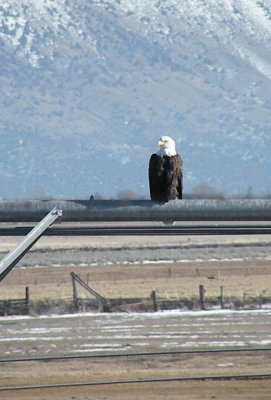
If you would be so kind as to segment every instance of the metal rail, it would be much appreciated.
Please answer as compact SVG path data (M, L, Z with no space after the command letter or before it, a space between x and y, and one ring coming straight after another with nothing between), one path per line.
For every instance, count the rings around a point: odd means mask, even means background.
M113 227L107 226L87 226L83 227L79 226L75 226L49 227L44 231L43 235L52 236L136 236L147 236L180 235L257 235L255 234L267 235L271 235L271 225L266 225L257 224L248 226L240 225L219 225L214 226L210 225L200 226L191 226L187 225L177 226L146 226L142 227L136 226L117 226ZM23 236L29 233L32 228L28 226L23 227L0 227L0 236Z
M170 382L198 381L219 381L242 380L267 380L271 379L271 374L239 374L237 375L228 375L206 376L193 376L181 377L165 378L133 379L122 380L108 381L98 381L84 382L68 383L37 385L11 386L1 387L0 391L11 391L34 390L40 389L61 388L90 386L120 385L137 384L147 383Z
M32 247L39 239L42 235L45 230L59 218L62 214L61 210L54 208L40 221L38 225L34 227L15 249L11 250L0 262L0 280L1 282L4 278Z
M63 211L63 222L80 221L187 221L271 221L271 200L254 199L250 200L177 200L164 203L159 203L148 200L122 201L123 200L47 200L41 201L37 200L21 201L0 201L0 222L33 222L40 221L51 209L55 207Z
M69 355L50 357L34 357L22 358L0 359L0 363L28 362L58 361L63 360L63 361L79 359L99 359L106 358L143 357L171 355L191 355L202 354L225 353L239 353L258 352L262 352L271 351L271 347L255 347L253 348L239 348L217 349L178 350L165 351L147 352L135 352L125 353L121 352L117 353L92 354L86 355Z
M38 385L10 386L0 387L0 391L13 391L34 390L38 390L54 388L58 389L63 388L73 388L87 386L125 385L148 383L169 382L210 381L250 380L267 380L271 379L271 374L238 374L234 375L223 375L193 376L189 376L166 378L143 378L120 380L112 380L65 383L58 383ZM76 359L91 359L111 357L124 357L159 356L168 355L189 354L193 355L197 354L226 353L262 352L271 351L271 347L265 348L258 348L251 348L211 349L185 350L150 352L124 353L112 353L91 355L48 357L8 359L0 359L0 363L26 362L41 361L39 362L57 361L61 360L64 361Z

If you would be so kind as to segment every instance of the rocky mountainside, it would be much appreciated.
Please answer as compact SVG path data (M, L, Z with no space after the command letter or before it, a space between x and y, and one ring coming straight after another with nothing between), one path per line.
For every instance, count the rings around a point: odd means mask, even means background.
M246 192L249 186L255 193L264 194L270 190L271 64L271 4L269 0L186 0L0 0L0 108L0 135L1 157L0 182L2 198L30 197L42 192L57 197L87 197L91 194L100 193L107 197L114 197L119 190L131 190L148 197L147 167L150 154L156 151L157 140L161 134L171 135L177 142L177 148L184 158L185 192L189 192L196 186L203 183L212 186L225 193Z

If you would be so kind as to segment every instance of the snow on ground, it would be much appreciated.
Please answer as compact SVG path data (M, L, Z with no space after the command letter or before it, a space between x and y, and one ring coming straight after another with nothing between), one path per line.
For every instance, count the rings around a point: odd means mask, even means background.
M215 348L271 346L271 308L247 311L220 310L185 312L176 310L164 312L149 313L76 314L59 316L55 315L36 317L5 317L0 319L1 332L0 337L0 351L3 356L34 354L39 355L46 354L89 353L107 351L119 351L147 349L160 349Z

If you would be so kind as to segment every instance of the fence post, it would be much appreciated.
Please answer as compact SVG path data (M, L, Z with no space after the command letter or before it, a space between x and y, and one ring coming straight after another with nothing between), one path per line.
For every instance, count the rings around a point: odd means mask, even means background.
M151 298L153 302L153 311L156 312L158 308L157 305L156 295L156 291L154 290L152 290L151 294Z
M30 299L29 288L28 286L26 287L25 288L25 296L26 310L29 315L29 303Z
M199 288L200 304L202 310L205 310L206 309L205 300L205 290L204 285L200 285Z
M224 287L222 286L220 286L220 295L219 300L220 298L221 309L224 309Z
M75 279L72 273L71 274L72 285L73 291L73 299L74 305L76 308L77 310L78 308L78 304L77 299L78 301L77 292L77 291Z
M25 300L28 305L30 297L29 294L29 287L27 287L29 286L25 287Z

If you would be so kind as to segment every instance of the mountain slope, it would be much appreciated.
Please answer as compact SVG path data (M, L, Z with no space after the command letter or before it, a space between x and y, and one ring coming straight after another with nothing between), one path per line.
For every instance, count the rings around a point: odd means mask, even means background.
M53 196L82 197L97 192L110 196L123 189L130 189L148 195L147 168L150 154L156 150L156 142L160 135L167 134L176 139L178 149L183 156L185 168L185 192L189 191L198 183L206 183L226 192L246 191L250 185L255 192L265 193L269 189L271 104L271 6L269 1L240 0L233 3L229 0L211 1L193 0L182 2L175 0L160 1L156 0L55 0L11 0L0 2L0 79L1 87L0 142L2 154L0 179L3 197L26 196L38 191L45 191Z

